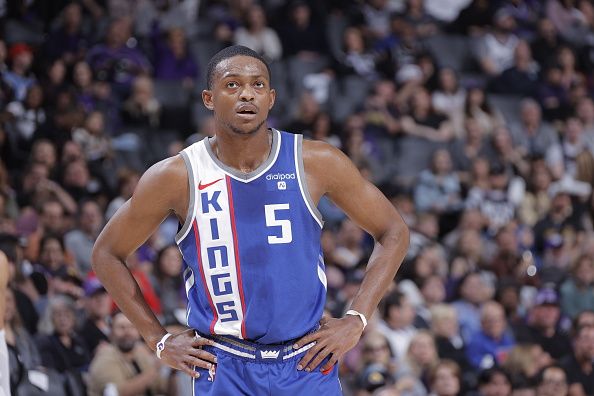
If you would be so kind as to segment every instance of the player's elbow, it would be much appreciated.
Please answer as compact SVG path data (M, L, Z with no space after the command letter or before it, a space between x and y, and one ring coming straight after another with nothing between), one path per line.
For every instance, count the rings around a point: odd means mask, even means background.
M109 262L109 258L113 256L105 245L105 244L101 242L101 239L98 239L95 243L92 250L91 257L91 263L93 271L97 274L101 273L104 266Z
M406 223L405 223L401 217L400 220L394 226L396 237L398 243L403 250L407 251L410 243L410 230Z

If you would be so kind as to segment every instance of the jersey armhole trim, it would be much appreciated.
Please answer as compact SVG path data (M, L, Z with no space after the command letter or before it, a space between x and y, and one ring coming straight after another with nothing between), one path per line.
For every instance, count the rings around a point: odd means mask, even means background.
M322 215L314 203L308 189L305 173L302 153L303 141L303 136L295 134L295 145L294 149L295 153L295 163L299 187L303 199L310 213L322 229L324 223Z
M175 239L178 244L183 240L191 228L194 216L196 195L196 190L194 173L192 165L189 157L186 151L181 151L180 154L184 161L188 174L189 196L189 200L187 212L184 224L178 233L176 234Z

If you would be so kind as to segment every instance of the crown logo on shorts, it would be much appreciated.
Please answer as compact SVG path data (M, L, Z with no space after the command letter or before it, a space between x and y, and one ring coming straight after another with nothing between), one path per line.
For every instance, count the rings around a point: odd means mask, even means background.
M280 352L279 350L275 351L266 351L262 350L264 351L260 351L262 359L277 359Z

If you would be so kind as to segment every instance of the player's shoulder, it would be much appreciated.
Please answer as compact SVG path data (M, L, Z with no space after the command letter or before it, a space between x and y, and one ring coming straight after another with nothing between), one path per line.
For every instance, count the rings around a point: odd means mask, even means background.
M160 191L162 195L175 195L183 192L188 183L187 179L188 175L184 160L180 155L174 155L158 162L149 167L140 179L139 185L143 190L147 189Z
M323 141L315 140L304 140L302 154L305 167L325 169L329 171L336 167L341 167L350 162L349 158L340 150L334 146Z
M169 180L170 182L174 182L181 178L187 178L187 172L185 163L181 155L178 154L164 159L154 164L145 172L145 176L158 179Z

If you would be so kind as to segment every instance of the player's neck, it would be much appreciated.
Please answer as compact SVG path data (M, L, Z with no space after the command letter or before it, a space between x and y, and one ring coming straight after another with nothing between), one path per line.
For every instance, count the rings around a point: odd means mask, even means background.
M268 129L264 129L254 134L241 136L242 135L223 133L217 133L216 137L210 141L213 151L219 160L226 165L245 173L251 172L258 168L269 156L272 144L272 134Z

